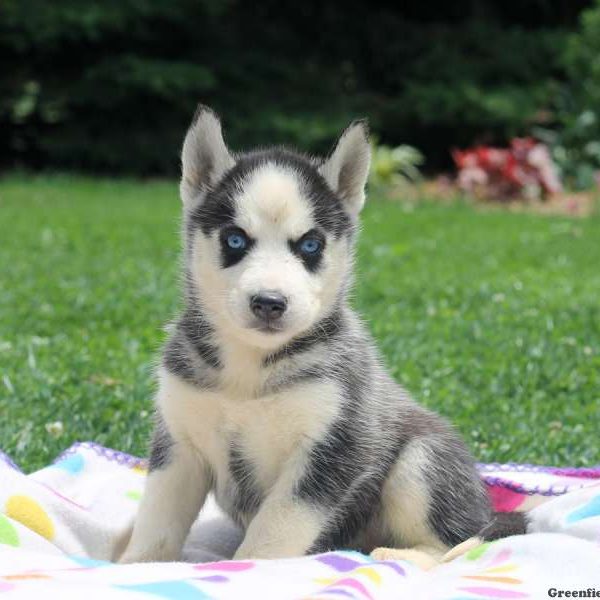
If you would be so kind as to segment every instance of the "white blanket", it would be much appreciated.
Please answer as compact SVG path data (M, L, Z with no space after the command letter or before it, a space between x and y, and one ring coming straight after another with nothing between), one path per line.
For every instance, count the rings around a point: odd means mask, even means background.
M279 599L290 598L388 598L466 600L509 598L538 598L559 597L558 592L592 590L600 597L600 469L557 469L524 465L479 465L497 510L529 510L530 533L485 545L448 564L425 571L406 561L377 561L355 552L338 552L289 560L227 562L240 540L240 533L210 499L194 527L184 550L184 563L118 565L111 563L125 544L144 485L145 469L142 460L90 443L75 444L50 466L26 476L4 455L0 454L0 593L10 598L174 598L188 599L217 598Z

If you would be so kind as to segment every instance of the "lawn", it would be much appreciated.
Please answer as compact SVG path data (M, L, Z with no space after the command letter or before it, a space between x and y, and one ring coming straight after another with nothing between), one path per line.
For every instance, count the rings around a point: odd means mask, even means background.
M372 199L365 210L354 302L368 321L395 376L422 402L449 417L461 431L480 461L513 461L582 466L600 462L600 216L584 220L476 210L466 205L425 204L414 207ZM13 175L0 181L0 446L28 470L38 468L75 440L91 440L132 453L143 454L151 422L152 369L163 336L162 327L178 308L178 219L180 206L176 183Z

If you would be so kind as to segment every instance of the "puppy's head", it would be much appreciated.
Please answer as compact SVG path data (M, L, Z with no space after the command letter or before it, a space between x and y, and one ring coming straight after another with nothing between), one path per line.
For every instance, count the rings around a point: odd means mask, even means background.
M357 218L365 199L364 190L369 168L370 152L366 126L363 122L353 123L344 131L331 155L325 161L318 161L281 149L268 149L235 156L225 146L218 117L210 109L200 107L186 136L182 153L182 177L180 189L184 206L186 229L186 267L193 293L217 328L252 345L268 349L277 347L308 330L326 316L345 293L352 264L352 247Z

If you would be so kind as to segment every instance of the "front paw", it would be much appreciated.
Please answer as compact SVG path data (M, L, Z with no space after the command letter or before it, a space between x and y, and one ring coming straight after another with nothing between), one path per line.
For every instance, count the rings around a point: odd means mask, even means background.
M280 559L298 557L305 555L305 551L301 548L291 543L281 544L270 543L254 544L243 542L238 548L233 557L235 561L251 560Z
M175 562L180 560L181 548L175 544L166 539L162 539L148 544L130 544L118 561L121 564L126 564L150 562Z
M412 563L424 570L429 570L436 566L438 566L440 562L438 557L417 549L401 549L381 547L374 549L371 553L371 557L377 561L386 561L393 560L395 561L404 560Z

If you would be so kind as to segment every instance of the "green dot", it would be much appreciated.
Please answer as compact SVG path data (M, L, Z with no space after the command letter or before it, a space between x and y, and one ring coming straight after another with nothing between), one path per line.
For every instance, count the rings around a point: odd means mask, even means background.
M469 551L465 555L466 559L471 560L476 560L480 558L487 550L492 543L488 542L483 544Z
M133 500L138 501L140 500L142 495L140 491L135 490L131 490L126 493L126 497L127 497Z
M15 528L6 516L0 514L0 544L10 545L15 547L19 546L19 539L18 534Z

